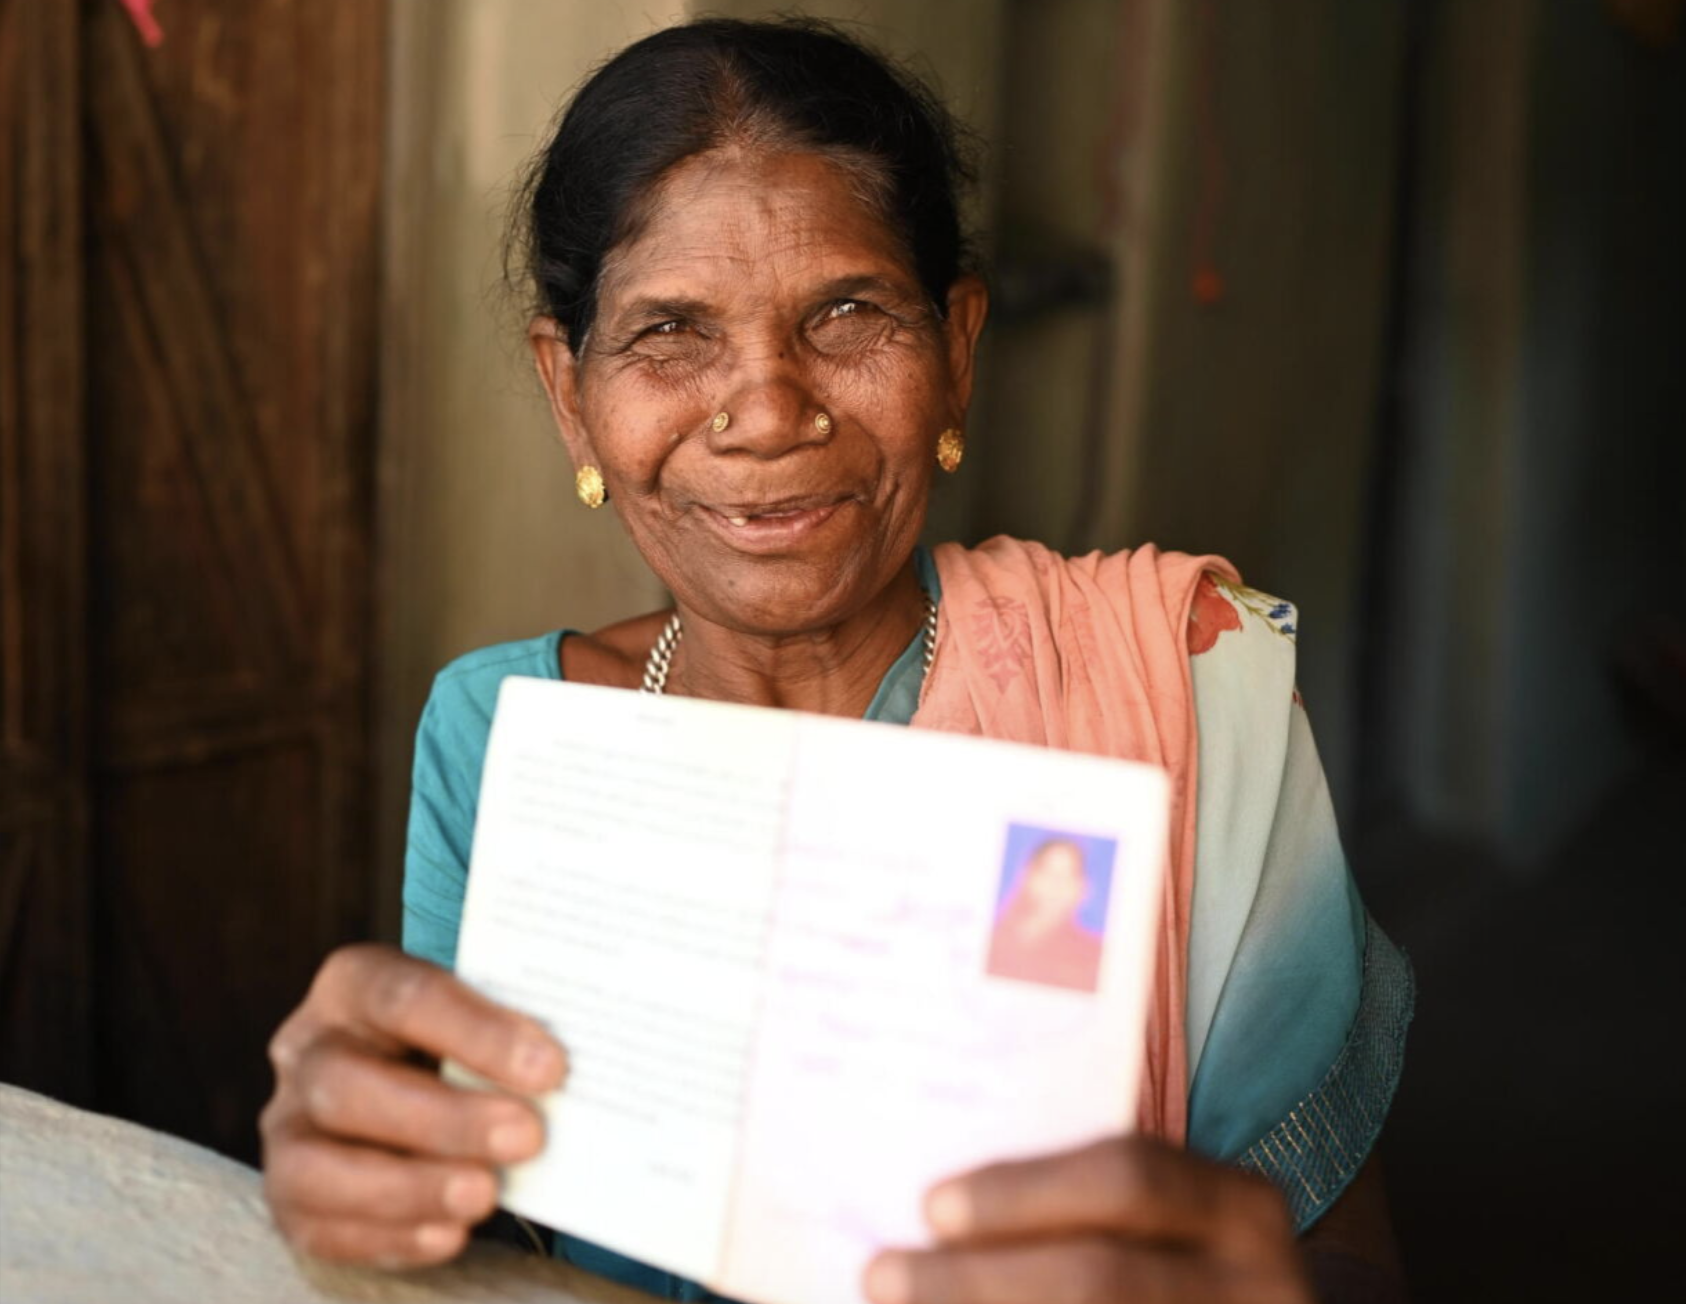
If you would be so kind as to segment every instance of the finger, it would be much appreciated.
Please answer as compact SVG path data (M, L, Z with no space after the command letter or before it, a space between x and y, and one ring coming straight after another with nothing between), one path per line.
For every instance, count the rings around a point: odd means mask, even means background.
M419 1160L314 1135L301 1137L275 1150L264 1170L266 1193L273 1208L309 1218L348 1218L414 1225L430 1222L478 1223L496 1208L499 1188L492 1170L482 1165Z
M305 1217L283 1224L282 1230L295 1249L321 1259L398 1269L439 1263L458 1255L468 1240L468 1228L463 1224L441 1223L410 1225L339 1219Z
M1071 1240L969 1249L887 1252L868 1265L863 1285L872 1304L1102 1304L1127 1300L1132 1304L1148 1304L1162 1300L1197 1299L1209 1304L1228 1298L1220 1270L1185 1250L1131 1246L1099 1236Z
M926 1219L940 1242L980 1241L1103 1231L1145 1241L1212 1247L1250 1258L1263 1246L1289 1243L1292 1232L1281 1197L1267 1182L1145 1137L1119 1137L1051 1157L992 1165L938 1185L927 1195Z
M310 998L322 1007L319 1017L330 1023L351 1024L386 1042L407 1049L416 1048L442 1059L454 1059L484 1078L518 1093L535 1094L559 1087L567 1066L563 1049L536 1020L503 1007L473 991L446 970L382 946L359 945L339 949L324 963Z
M327 1033L315 1038L298 1064L295 1079L302 1116L320 1132L431 1157L468 1159L503 1164L531 1158L543 1148L544 1132L539 1112L527 1101L497 1092L459 1088L446 1083L430 1071L369 1053L364 1045L345 1033Z

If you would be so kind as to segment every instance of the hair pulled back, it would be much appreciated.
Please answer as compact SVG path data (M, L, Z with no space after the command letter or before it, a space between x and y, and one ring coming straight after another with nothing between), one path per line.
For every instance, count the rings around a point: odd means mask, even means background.
M941 101L921 81L828 23L801 17L756 21L705 19L655 32L614 56L586 81L563 113L551 139L532 164L519 196L512 250L532 281L536 310L557 320L577 353L595 318L599 277L608 253L635 233L656 188L669 170L689 158L726 146L809 151L827 156L852 174L860 191L901 239L915 273L939 314L946 313L947 292L965 268L967 252L959 215L959 192L974 176L962 152L963 133Z

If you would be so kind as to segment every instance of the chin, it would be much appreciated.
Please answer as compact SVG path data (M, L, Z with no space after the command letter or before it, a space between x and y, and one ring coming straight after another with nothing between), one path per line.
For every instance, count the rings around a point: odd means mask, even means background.
M796 558L748 558L720 567L705 584L675 587L685 604L716 624L750 635L780 636L815 632L834 627L869 604L888 584L863 575L844 559L833 555L820 559Z

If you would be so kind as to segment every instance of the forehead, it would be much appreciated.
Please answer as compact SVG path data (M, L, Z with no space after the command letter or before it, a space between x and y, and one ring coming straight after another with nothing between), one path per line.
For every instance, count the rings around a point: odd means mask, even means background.
M1042 847L1035 853L1034 860L1038 868L1056 868L1072 871L1080 870L1082 866L1082 854L1078 849L1068 843L1051 843Z
M862 180L838 163L815 154L729 149L697 156L677 166L657 187L637 231L607 258L599 295L606 306L633 296L681 297L762 292L775 288L864 274L914 281L901 241L864 194Z

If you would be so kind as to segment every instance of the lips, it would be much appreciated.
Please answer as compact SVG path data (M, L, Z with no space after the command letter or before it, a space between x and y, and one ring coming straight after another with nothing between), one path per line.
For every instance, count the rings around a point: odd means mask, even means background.
M791 520L821 509L818 505L811 507L785 507L774 509L745 509L741 511L730 509L720 513L733 526L741 528L755 522Z
M726 503L704 506L701 513L712 527L736 547L754 551L775 551L800 542L826 525L850 499L835 494L774 501Z

